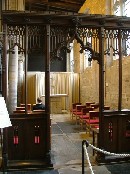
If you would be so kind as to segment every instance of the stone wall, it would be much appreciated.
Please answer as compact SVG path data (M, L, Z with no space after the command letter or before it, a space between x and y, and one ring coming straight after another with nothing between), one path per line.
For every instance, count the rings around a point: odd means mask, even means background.
M126 58L123 58L123 77L122 92L122 107L125 108L130 108L130 56Z
M97 62L98 61L92 61L92 67L85 68L87 69L82 73L80 73L80 101L84 104L86 103L84 102L95 101L93 102L98 102L99 100L99 66Z
M113 64L111 67L106 67L106 103L111 106L111 108L117 109L118 107L118 82L119 84L118 71L119 61L114 59ZM124 57L122 60L122 109L129 108L130 108L130 56L128 57Z
M118 109L118 98L119 94L118 96L119 82L119 77L118 79L119 75L119 61L117 60L115 60L113 61L111 66L107 66L106 64L105 68L106 66L105 71L105 90L104 88L105 92L105 104L109 106L111 106L111 108L116 109Z
M93 0L95 1L90 0L86 0L86 1L81 8L79 12L79 13L83 13L96 14L103 14L101 15L106 14L110 14L111 12L110 10L112 9L110 8L111 6L110 0Z
M78 41L74 40L74 72L79 73L80 73L81 69L80 71L80 63L81 65L80 61L81 63L80 58L80 53L79 52L80 48L80 44L76 42Z
M96 61L93 61L93 66L88 68L82 73L80 75L80 100L83 104L84 103L87 101L91 101L98 102L99 100L99 66ZM119 65L119 60L113 60L113 62L111 66L105 66L105 72L104 81L105 83L104 94L105 92L104 97L105 105L109 105L111 108L112 109L118 109L118 100L119 80L119 69L118 71ZM130 109L130 56L122 59L122 109Z

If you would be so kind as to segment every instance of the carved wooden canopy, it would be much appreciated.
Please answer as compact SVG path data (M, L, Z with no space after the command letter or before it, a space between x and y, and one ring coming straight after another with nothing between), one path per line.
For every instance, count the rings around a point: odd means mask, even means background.
M40 13L42 12L32 12L24 11L26 12L16 11L12 11L8 10L10 11L2 11L2 19L3 23L12 24L45 24L49 23L51 25L61 25L74 26L74 25L94 27L99 28L97 27L114 28L116 29L121 28L129 28L130 26L130 17L122 16L109 15L105 15L95 14L96 15L90 14L76 14L64 12L58 13L47 11Z
M122 91L122 54L127 55L127 48L130 48L130 44L128 41L130 38L130 17L121 17L106 15L94 15L76 14L78 15L63 13L59 14L54 12L47 11L43 13L33 12L22 12L12 11L14 12L6 11L2 11L2 20L4 31L4 47L3 72L4 75L6 71L6 59L7 40L9 43L9 51L11 51L11 44L14 43L19 46L19 51L25 53L25 60L27 60L28 51L32 51L34 49L40 50L45 53L46 57L45 64L45 74L46 78L45 93L46 98L45 103L47 107L47 111L49 114L50 92L50 78L49 74L50 70L50 59L59 58L61 48L69 52L70 51L69 46L71 42L75 39L80 45L80 54L86 49L90 51L91 59L97 60L99 64L99 102L100 106L99 109L100 115L99 119L101 124L99 125L101 132L103 131L103 120L102 113L104 110L104 56L105 54L109 55L112 48L114 54L119 54L119 95L118 110L121 111ZM5 75L2 81L6 83L3 88L7 86L6 76ZM102 140L102 135L101 133L99 139ZM5 92L4 95L5 97L7 92Z
M83 53L84 50L88 50L90 53L90 59L93 59L99 61L99 56L100 58L99 51L100 53L99 46L99 39L101 42L101 38L105 38L105 42L108 42L107 46L104 51L104 54L110 54L110 48L113 46L109 44L111 39L114 39L117 46L113 48L114 55L119 53L118 46L118 42L119 30L121 30L123 42L130 37L130 18L126 17L120 17L108 15L91 15L79 14L75 15L66 13L56 14L53 12L47 12L42 13L34 12L26 12L12 11L14 12L7 11L3 11L2 18L3 24L7 24L8 26L7 30L8 38L15 40L15 44L19 45L19 52L25 52L24 43L24 36L27 25L28 27L28 33L29 43L28 52L35 50L36 51L40 50L45 51L41 43L45 40L46 34L46 26L49 25L50 27L50 59L63 59L60 57L60 53L63 49L70 53L70 43L75 39L80 45L80 53ZM125 46L124 48L123 53L126 54ZM19 44L19 39L15 38L22 38ZM90 42L91 39L91 44ZM11 51L11 46L10 49Z

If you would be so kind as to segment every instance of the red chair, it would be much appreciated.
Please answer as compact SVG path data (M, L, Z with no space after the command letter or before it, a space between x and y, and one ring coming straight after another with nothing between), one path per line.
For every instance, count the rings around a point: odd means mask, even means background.
M76 125L78 122L80 114L81 116L82 114L82 109L87 107L85 106L87 105L76 105L76 111L72 114L75 116L76 120Z
M95 104L95 102L86 102L86 107L91 107L91 104Z
M93 108L95 109L93 110L98 110L99 108L99 104L97 103L89 105Z
M110 110L110 106L104 106L104 110Z
M86 119L86 130L90 131L89 132L89 136L90 135L91 127L94 126L99 125L99 111L89 111L89 119Z
M70 113L72 120L74 116L75 118L74 114L76 111L76 105L80 105L82 104L78 102L76 103L72 103L72 108L70 109Z
M79 116L79 120L80 128L82 129L84 124L86 123L86 119L89 119L89 111L93 111L93 108L88 107L86 108L82 108L82 115Z

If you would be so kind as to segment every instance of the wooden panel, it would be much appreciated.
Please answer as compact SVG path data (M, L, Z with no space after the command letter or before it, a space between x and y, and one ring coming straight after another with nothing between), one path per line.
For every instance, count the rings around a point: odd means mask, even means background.
M130 114L128 114L128 115L120 117L119 122L119 126L120 126L118 130L119 134L118 132L118 141L119 143L118 152L125 152L130 153Z
M13 160L20 159L18 160L25 159L26 152L25 149L26 149L25 144L26 146L25 141L25 135L24 137L25 131L25 122L26 121L22 120L20 122L16 120L12 120L14 121L11 120L12 123L12 127L9 127L8 130L8 148L9 146L8 151L8 158L9 160ZM15 126L17 127L18 125L18 145L15 144L14 146L14 130Z
M10 116L12 124L12 127L9 127L8 130L8 156L8 161L10 166L10 163L12 167L11 161L12 163L13 161L14 165L19 161L17 168L19 167L19 164L25 166L24 161L28 161L28 165L32 165L32 162L33 164L35 160L39 165L39 160L41 162L47 162L45 161L49 159L46 159L48 152L47 148L48 144L48 142L50 143L47 136L48 134L48 127L47 118L45 113L34 113L30 114L26 114L28 115L23 114L17 115L19 114L12 115Z
M130 152L129 143L130 145L130 125L129 121L130 119L130 115L127 111L126 113L118 113L110 115L105 116L104 119L104 138L105 136L104 143L104 148L109 151L111 152L118 153L126 152Z
M52 97L51 100L51 113L55 114L54 113L56 114L61 113L62 113L62 108L61 101L61 97Z
M112 152L116 153L118 150L118 140L117 142L118 136L118 118L116 114L116 116L112 116L108 115L106 117L105 115L104 122L104 136L102 137L105 137L104 142L104 149L110 152Z

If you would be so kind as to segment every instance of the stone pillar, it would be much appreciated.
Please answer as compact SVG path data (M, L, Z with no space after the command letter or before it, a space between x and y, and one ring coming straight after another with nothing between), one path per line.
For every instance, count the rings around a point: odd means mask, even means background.
M9 84L8 90L9 88L8 93L8 107L9 107L8 109L11 114L16 107L17 105L17 91L20 91L18 90L17 90L17 86L20 90L20 87L18 85L18 47L16 46L14 46L14 53L10 53L9 58L9 65L8 69L9 73L8 72L9 76L8 78L9 80L8 84ZM5 10L13 10L24 11L25 9L25 0L2 0L2 9ZM19 85L21 84L22 76L23 75L19 75L20 77L19 81L20 79ZM18 98L18 103L20 99L19 100L19 95ZM21 69L20 71L22 71Z
M80 56L80 51L79 53L80 48L80 44L76 42L78 41L74 40L74 48L73 46L74 50L74 73L80 73L81 69L81 65Z
M8 97L8 107L9 113L12 113L15 109L17 105L17 93L18 77L18 47L19 46L15 45L13 50L14 51L10 53L9 60L9 80L8 84L9 82L8 90L9 88Z
M23 83L23 77L24 71L23 66L24 68L23 64L24 66L24 55L22 54L20 54L18 58L18 89L17 87L18 91L18 95L17 102L19 107L20 103L24 102L23 101L23 97L22 99L23 93L23 89L22 91Z

